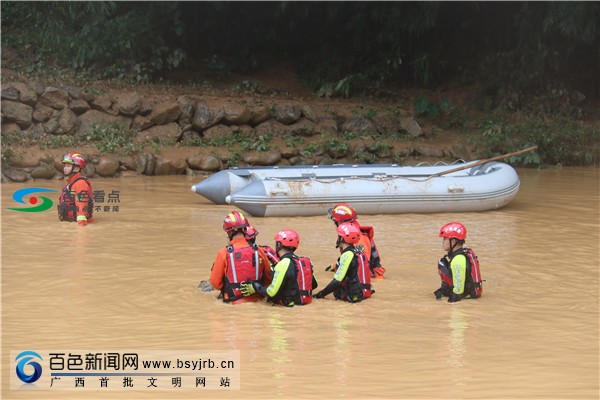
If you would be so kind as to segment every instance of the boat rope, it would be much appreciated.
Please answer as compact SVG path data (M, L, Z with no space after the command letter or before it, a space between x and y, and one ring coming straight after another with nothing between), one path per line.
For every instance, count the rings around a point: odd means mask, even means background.
M295 182L304 182L308 181L321 183L324 184L332 184L340 182L357 180L366 181L381 182L399 179L416 182L423 182L431 178L431 174L426 175L416 176L411 177L402 175L377 175L372 177L362 176L351 176L331 178L324 178L308 177L308 179L286 179L270 177L263 179L266 181Z
M430 162L424 161L419 163L415 165L416 167L427 166L441 166L439 165L448 166L453 166L451 165L466 163L466 161L462 159L458 159L449 164L443 161L438 161L432 165Z

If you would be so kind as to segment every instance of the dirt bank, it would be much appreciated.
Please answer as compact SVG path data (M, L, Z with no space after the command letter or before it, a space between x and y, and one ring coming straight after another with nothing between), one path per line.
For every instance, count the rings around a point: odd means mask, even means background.
M205 83L201 85L180 83L131 85L115 81L78 82L70 80L49 79L45 81L26 79L9 71L3 74L4 87L15 86L16 98L6 100L8 105L20 101L27 87L36 89L40 98L56 96L57 91L66 97L64 108L74 108L68 112L78 118L87 110L104 112L119 118L121 112L128 116L119 100L133 93L147 113L139 117L155 128L161 128L152 113L170 103L183 111L182 98L191 98L198 115L200 104L211 104L201 112L212 114L223 113L225 124L215 127L217 121L200 127L185 121L179 109L170 126L175 126L175 135L166 139L162 132L158 133L133 135L127 143L102 143L81 130L82 121L75 121L63 129L63 112L46 106L52 98L41 105L49 110L47 118L58 120L53 126L54 131L48 133L49 122L35 120L39 104L28 100L21 106L33 109L34 122L24 128L20 117L9 118L3 114L3 141L2 145L3 181L21 181L40 178L51 179L60 175L60 158L63 153L75 150L83 154L90 163L89 175L93 176L96 171L102 176L121 176L131 174L161 175L174 174L204 174L232 166L352 163L395 163L410 165L424 162L451 161L478 157L478 151L468 139L478 128L462 126L461 131L439 127L446 119L442 116L433 121L424 116L416 117L415 100L424 96L434 102L443 97L449 100L453 110L461 110L472 88L463 88L450 93L405 90L387 93L384 99L372 97L355 99L333 96L319 96L306 88L291 70L272 68L255 75L229 77L228 81ZM253 117L240 122L227 114L237 114L240 106L251 110ZM255 113L267 114L261 120L253 121ZM132 128L141 131L136 115ZM3 89L3 103L10 94ZM79 108L70 107L76 101Z

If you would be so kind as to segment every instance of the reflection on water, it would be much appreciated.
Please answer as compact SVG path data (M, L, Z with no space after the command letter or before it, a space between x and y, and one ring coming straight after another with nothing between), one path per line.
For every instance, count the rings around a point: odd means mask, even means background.
M354 328L352 325L352 316L346 316L346 318L336 318L332 323L334 327L333 334L335 337L334 350L334 358L332 367L335 374L335 386L344 387L348 386L348 370L352 363L351 353L352 349L351 340L350 336Z
M449 367L459 368L464 366L463 357L466 353L465 336L469 326L468 321L465 317L465 312L456 307L452 307L451 313L448 326L450 334L450 339L448 343L448 356L447 358Z
M268 315L271 342L270 345L273 356L273 362L277 364L286 364L291 360L287 357L288 343L286 336L287 333L283 323L279 318L280 316L278 312Z
M13 191L32 184L2 184L2 398L32 398L26 392L10 391L9 351L17 349L152 349L241 350L242 383L240 392L210 392L210 398L466 398L598 398L599 310L599 172L594 169L563 169L559 170L520 170L521 188L516 200L501 210L477 213L380 215L361 216L358 221L375 227L377 241L387 272L385 281L376 281L373 299L359 304L336 303L331 296L304 307L286 309L261 303L229 306L216 299L216 293L202 293L196 288L199 281L207 278L216 252L227 243L221 225L229 206L214 206L188 189L196 181L187 177L147 177L116 180L94 179L94 188L120 191L120 212L99 212L95 223L84 228L57 221L55 212L29 213L10 211ZM479 257L485 282L483 298L454 304L434 300L433 291L440 285L436 265L443 252L438 227L451 220L461 221L468 227L468 243ZM334 224L326 217L257 218L252 221L259 231L258 243L273 245L273 236L282 228L295 228L302 238L298 254L310 256L321 288L333 277L323 269L337 259ZM100 393L43 392L47 398L106 398ZM49 181L35 185L59 190L63 182ZM190 398L191 392L169 393L168 398ZM111 392L112 398L133 398L127 393ZM136 392L136 398L154 398L154 393Z

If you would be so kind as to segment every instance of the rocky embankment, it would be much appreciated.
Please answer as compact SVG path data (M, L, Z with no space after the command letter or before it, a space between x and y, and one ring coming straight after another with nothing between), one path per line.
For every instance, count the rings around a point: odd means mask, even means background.
M46 146L35 151L18 148L18 144L4 144L7 137L27 137L33 140L73 136L75 143L83 143L85 134L95 127L117 122L137 133L130 139L140 146L140 150L127 155L121 153L103 154L92 146L72 146L71 150L78 150L88 161L86 175L108 177L138 175L198 174L212 172L234 165L279 165L353 163L382 163L395 162L404 157L444 158L453 159L470 157L469 150L463 145L437 145L422 139L427 135L408 109L395 105L381 108L342 104L335 100L322 99L320 103L268 97L219 97L194 93L162 96L141 94L136 91L114 91L100 92L70 86L54 87L35 82L8 82L2 84L2 147L15 147L6 158L3 153L2 182L58 178L62 176L61 156L68 148ZM202 144L238 134L252 142L260 141L264 146L241 147L237 152L229 146L209 147ZM392 137L398 140L385 140L385 146L377 140L344 141L343 136L354 138L369 136L383 138Z

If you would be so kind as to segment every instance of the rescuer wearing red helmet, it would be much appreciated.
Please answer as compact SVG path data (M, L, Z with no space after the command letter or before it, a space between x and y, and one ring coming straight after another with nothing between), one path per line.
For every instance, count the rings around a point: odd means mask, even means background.
M86 163L83 157L78 153L72 152L63 156L62 162L64 175L67 177L67 184L62 190L57 207L59 219L62 221L76 222L80 225L83 226L93 222L93 214L94 208L92 187L91 183L86 177L82 175L82 171L85 167Z
M338 225L336 247L340 249L341 254L336 263L336 271L333 279L324 289L313 296L316 298L322 298L333 292L336 300L344 300L350 302L358 302L371 297L372 293L371 286L371 276L369 268L368 260L361 246L355 246L360 242L361 233L360 229L354 224L350 222L345 222Z
M221 291L222 301L229 303L255 302L261 299L259 295L244 297L240 289L240 283L248 281L255 281L269 284L271 280L271 274L269 262L263 250L256 245L250 245L245 238L246 230L249 225L248 219L240 212L233 211L224 218L223 228L229 239L229 245L219 250L211 270L210 283L213 288Z
M381 264L381 260L374 238L374 228L370 226L361 226L357 221L358 216L354 208L350 205L346 203L340 203L328 210L329 219L332 219L337 226L342 223L351 223L357 227L360 230L361 234L359 242L356 247L362 246L369 262L369 266L372 279L383 279L386 270Z
M434 292L435 297L439 300L443 297L448 297L448 302L457 302L464 298L477 298L481 296L482 290L482 281L478 259L473 250L463 246L467 236L467 231L465 226L458 222L451 222L442 226L438 235L443 238L442 247L448 253L441 258L438 264L438 272L441 278L441 287Z
M258 282L250 282L241 284L241 289L244 296L250 296L257 293L267 298L268 301L290 307L296 305L304 305L312 302L312 291L318 285L313 273L314 269L312 263L308 257L300 257L294 254L300 243L300 237L296 231L289 229L285 229L278 232L274 238L277 254L280 260L275 266L271 285L266 288Z

